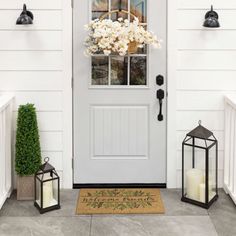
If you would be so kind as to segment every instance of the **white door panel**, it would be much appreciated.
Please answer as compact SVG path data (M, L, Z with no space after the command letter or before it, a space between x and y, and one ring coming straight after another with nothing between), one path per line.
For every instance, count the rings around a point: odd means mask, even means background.
M166 0L123 0L122 7L127 6L127 10L138 9L146 9L143 19L147 19L148 29L153 31L163 40L161 49L150 48L137 54L124 57L114 56L107 57L101 56L88 57L84 56L84 43L87 33L84 29L84 25L88 23L92 16L92 9L97 7L101 11L93 12L94 17L114 8L113 0L107 1L108 5L102 5L107 0L93 0L94 4L92 7L92 1L82 0L75 0L74 5L74 180L74 184L109 183L166 183L166 97L163 101L163 121L158 121L157 116L159 112L159 102L156 97L156 90L161 89L166 90L166 46L165 42L166 36ZM161 87L156 84L156 77L159 73L165 77L165 83Z

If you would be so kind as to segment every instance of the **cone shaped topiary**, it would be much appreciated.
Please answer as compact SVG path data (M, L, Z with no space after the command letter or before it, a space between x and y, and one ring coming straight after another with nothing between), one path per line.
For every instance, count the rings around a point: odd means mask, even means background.
M17 123L16 142L15 147L16 151L15 162L15 170L19 176L26 176L33 175L39 168L41 164L41 151L40 146L38 126L37 121L36 110L33 104L19 105Z

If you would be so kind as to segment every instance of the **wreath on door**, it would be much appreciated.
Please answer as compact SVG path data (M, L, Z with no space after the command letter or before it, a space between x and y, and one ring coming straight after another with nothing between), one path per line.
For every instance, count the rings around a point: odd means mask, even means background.
M123 56L129 53L136 53L138 48L142 48L146 45L152 45L156 48L161 48L161 42L153 32L146 30L144 25L140 23L138 17L124 10L114 10L103 15L98 19L92 20L89 24L85 25L85 28L88 32L88 36L85 41L86 49L85 51L86 55L93 55L99 53L105 54L107 56L111 54L117 54ZM107 16L119 12L123 13L128 14L135 19L131 22L127 19L119 18L115 22L110 19L106 19Z

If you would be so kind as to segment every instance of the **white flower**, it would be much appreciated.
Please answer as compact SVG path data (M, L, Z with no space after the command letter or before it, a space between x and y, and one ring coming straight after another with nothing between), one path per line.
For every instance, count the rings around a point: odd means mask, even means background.
M157 39L157 36L153 33L144 29L144 27L139 24L139 20L135 17L133 22L130 22L126 19L120 18L116 21L112 21L111 19L106 19L102 20L96 19L92 21L88 24L84 26L88 32L88 36L85 40L86 51L85 52L86 55L92 55L98 52L103 52L107 56L112 53L117 53L122 56L123 56L127 53L129 44L131 42L136 42L141 49L146 43L152 45L157 48L160 48L161 41Z
M109 56L111 54L111 50L103 50L104 54L107 56Z

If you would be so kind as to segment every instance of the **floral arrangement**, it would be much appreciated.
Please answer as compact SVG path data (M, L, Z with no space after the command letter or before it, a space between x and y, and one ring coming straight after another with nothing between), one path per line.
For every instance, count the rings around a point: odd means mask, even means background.
M109 19L104 19L102 20L96 19L92 21L87 25L85 25L85 28L88 32L88 37L85 42L86 48L85 55L92 55L96 53L103 53L108 56L112 53L117 53L121 56L126 55L130 44L134 43L140 48L144 47L144 45L152 45L156 48L160 48L160 42L155 34L151 32L146 30L139 22L138 18L135 17L133 22L129 22L127 19L123 20L123 18L119 18L116 22Z

